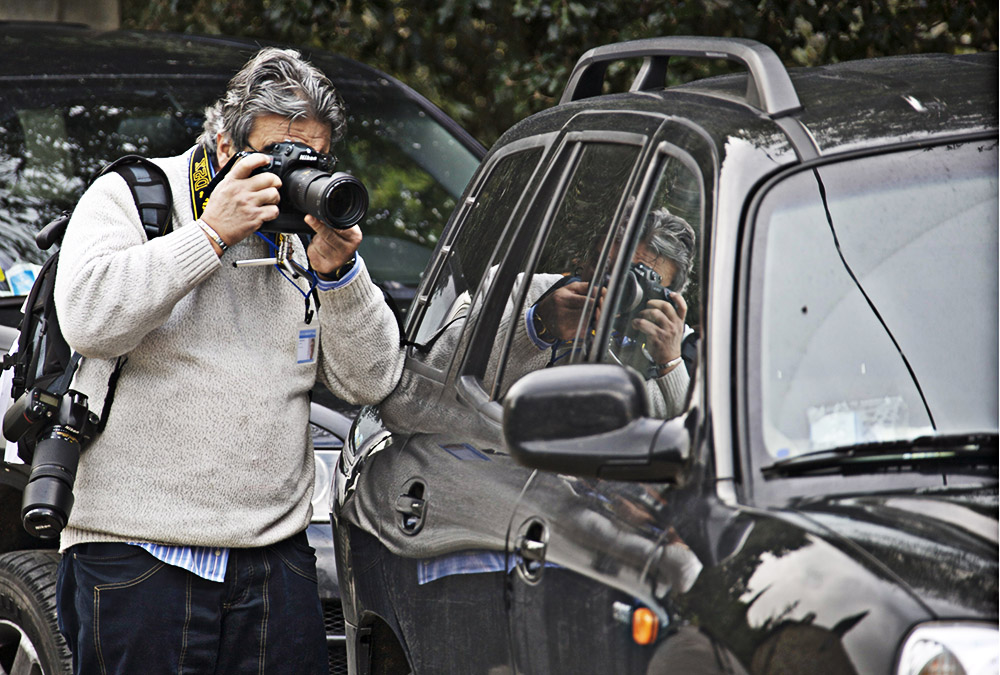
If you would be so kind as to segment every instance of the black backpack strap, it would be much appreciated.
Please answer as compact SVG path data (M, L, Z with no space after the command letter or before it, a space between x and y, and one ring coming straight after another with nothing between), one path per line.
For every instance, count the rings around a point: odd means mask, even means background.
M114 171L124 178L130 189L148 240L163 235L171 230L172 204L172 196L167 176L161 168L150 160L137 155L126 155L116 160L103 168L98 176Z

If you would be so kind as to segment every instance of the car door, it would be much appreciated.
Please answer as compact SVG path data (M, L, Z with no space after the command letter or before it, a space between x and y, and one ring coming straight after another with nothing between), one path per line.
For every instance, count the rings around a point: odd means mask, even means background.
M671 589L687 590L697 577L703 565L681 535L696 526L685 514L692 512L690 493L674 494L668 485L579 478L537 470L527 485L510 522L507 548L511 559L509 620L518 672L644 672L653 657L658 630L670 623L664 595ZM603 195L602 200L619 206L611 228L599 220L590 224L606 240L621 243L603 251L607 274L633 269L633 255L656 221L669 214L688 222L699 240L707 208L705 172L711 177L713 160L709 145L690 131L667 124L654 135L637 127L636 141L645 145L631 180L623 185L617 195ZM649 360L634 348L630 360L623 345L629 339L618 334L630 314L605 296L600 321L596 307L586 337L594 341L566 360L622 363L648 377L645 384L651 400L659 395L654 378L646 374ZM700 327L698 266L692 261L692 275L685 286L671 286L686 299L690 344L694 345ZM577 191L570 189L562 197L564 210L580 213L594 210L585 196L597 194L603 187L583 181ZM497 391L506 392L522 372L509 362L498 378ZM698 367L692 357L684 364L693 379ZM666 408L651 406L651 414L667 416ZM682 410L687 407L686 397L671 409ZM592 178L604 182L605 170ZM557 221L548 239L554 240ZM543 253L535 275L545 262ZM695 155L683 148L696 147Z
M506 525L529 471L515 465L503 447L498 426L479 423L476 407L457 397L451 382L467 338L511 240L515 221L523 214L550 139L544 137L506 148L488 159L439 248L413 306L407 328L408 350L403 378L396 392L378 407L364 409L359 416L352 441L362 458L349 467L350 498L340 516L353 522L350 546L360 594L375 589L383 597L363 597L361 605L391 616L415 672L511 672L504 602Z

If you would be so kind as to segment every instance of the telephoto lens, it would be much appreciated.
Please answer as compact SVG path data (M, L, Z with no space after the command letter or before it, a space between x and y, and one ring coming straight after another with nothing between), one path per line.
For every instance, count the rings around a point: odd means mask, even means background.
M367 210L369 202L368 193L362 182L350 174L339 172L331 174L314 168L293 169L284 180L288 188L283 187L282 192L290 198L291 205L295 210L310 214L336 229L347 229L361 221Z
M35 448L31 471L23 494L21 515L24 528L29 534L41 538L56 538L65 526L74 501L73 490L81 449L76 436L60 426L54 426L45 437L40 438Z

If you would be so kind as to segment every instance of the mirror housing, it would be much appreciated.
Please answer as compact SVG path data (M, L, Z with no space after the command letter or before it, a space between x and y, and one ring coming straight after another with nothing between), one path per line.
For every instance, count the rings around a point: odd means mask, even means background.
M504 400L503 431L506 444L515 460L525 466L564 474L622 480L665 481L680 482L690 464L691 438L683 417L665 421L648 417L648 404L644 381L636 371L612 364L575 364L531 372L519 380L509 390Z

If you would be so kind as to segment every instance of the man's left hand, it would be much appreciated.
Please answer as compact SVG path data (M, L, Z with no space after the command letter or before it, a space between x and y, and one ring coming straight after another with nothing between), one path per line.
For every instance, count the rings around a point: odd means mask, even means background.
M322 277L332 277L339 268L351 260L362 240L362 233L360 227L356 225L347 229L338 229L327 226L311 215L305 215L305 221L316 233L308 247L307 254L312 268Z

